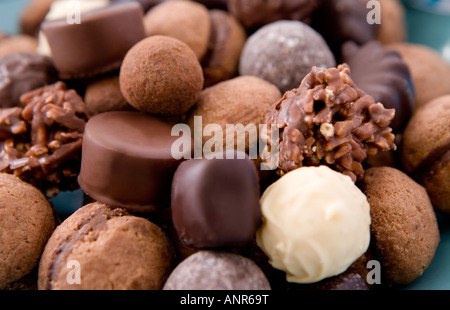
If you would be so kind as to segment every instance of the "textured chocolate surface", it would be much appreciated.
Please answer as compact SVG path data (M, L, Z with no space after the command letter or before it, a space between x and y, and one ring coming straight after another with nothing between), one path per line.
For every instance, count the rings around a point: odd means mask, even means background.
M186 259L175 268L167 280L163 288L165 290L271 290L270 284L262 271L254 262L242 256L233 253L218 251L199 251Z
M375 155L379 150L386 151L396 148L392 131L389 125L395 114L395 109L385 109L382 104L376 102L369 96L356 87L350 77L350 68L346 65L341 65L337 68L325 69L314 67L302 82L299 88L286 93L281 100L274 105L272 111L267 114L266 123L275 124L281 129L278 168L281 175L302 166L316 166L324 164L338 171L348 175L355 181L362 178L364 174L362 163L369 155ZM262 135L263 139L267 141L270 147L271 140L266 135Z
M414 102L415 98L413 81L409 69L398 52L393 49L387 48L377 41L371 41L359 47L352 42L347 42L343 47L343 61L347 63L351 69L351 78L357 86L374 98L375 102L380 102L387 108L396 110L395 116L391 124L391 126L395 132L401 131L408 121L414 108Z
M79 187L76 183L76 176L79 170L79 166L81 153L82 137L86 120L85 107L83 100L74 90L68 90L63 82L59 82L24 94L21 98L23 108L8 108L0 109L0 171L13 174L41 189L50 197L55 195L60 189L73 189Z
M172 144L179 138L171 136L172 126L156 118L137 112L118 111L102 113L91 118L87 124L83 141L83 155L80 174L78 180L81 188L90 196L99 201L115 207L121 207L140 212L150 212L162 207L169 206L171 181L174 173L181 161L173 158L171 152Z
M52 83L56 82L57 78L57 72L50 58L36 53L15 53L0 59L0 107L11 107L20 106L20 96L25 93Z
M172 199L171 203L173 223L180 239L188 245L197 248L208 248L232 246L241 246L251 241L261 222L261 215L259 201L260 195L258 177L254 164L245 154L231 151L228 155L223 155L223 159L195 159L183 162L176 171L172 186Z
M257 28L279 20L297 20L309 23L313 12L319 5L320 0L244 0L228 0L228 9L232 15L236 16L247 28Z
M70 24L64 19L45 21L41 24L41 28L47 38L51 48L52 58L61 78L65 79L90 77L114 70L119 69L125 55L132 46L145 37L143 22L143 11L139 3L132 2L112 5L105 8L81 14L81 24Z

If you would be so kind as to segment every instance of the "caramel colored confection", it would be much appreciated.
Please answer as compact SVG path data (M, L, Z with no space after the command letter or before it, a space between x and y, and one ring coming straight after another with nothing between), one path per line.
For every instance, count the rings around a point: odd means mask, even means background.
M171 116L184 114L195 105L203 88L204 81L203 70L195 54L189 46L175 38L156 35L144 39L130 49L123 62L120 72L120 86L122 94L129 104L140 111L154 114Z
M173 267L175 256L173 246L161 228L146 219L130 215L123 208L112 209L106 205L98 203L91 203L79 209L56 228L46 246L39 265L38 289L43 290L160 290ZM68 273L77 271L75 264L72 268L67 268L68 264L75 261L79 263L78 284L76 274L72 275Z
M147 36L156 35L163 35L175 38L187 44L193 50L199 61L206 55L211 32L211 20L209 16L208 10L204 5L191 1L182 0L180 1L168 1L158 5L153 8L145 15L144 20L145 30Z
M266 116L266 124L276 124L280 129L278 172L281 175L303 166L312 166L327 165L338 171L350 176L354 181L362 179L364 172L362 164L368 155L374 155L381 151L388 151L395 148L393 131L389 126L395 114L395 109L385 109L381 103L376 103L372 98L356 87L350 77L350 68L346 65L341 65L337 68L323 69L314 66L311 71L303 80L299 88L285 93ZM262 139L268 143L268 148L273 143L267 135L262 135Z
M439 232L433 207L425 189L400 170L388 167L368 168L361 186L371 206L370 211L372 220L371 232L375 245L375 256L381 263L383 275L390 285L405 284L410 283L419 277L429 265L433 258L440 240Z
M0 109L0 171L13 174L41 189L49 197L55 196L60 190L79 188L75 178L78 173L81 154L82 138L86 121L85 106L81 97L73 90L68 90L63 82L56 83L37 89L22 95L21 100L23 107L7 108Z
M417 110L406 127L403 137L402 153L401 154L403 166L407 172L413 175L415 179L425 187L436 210L450 214L450 104L450 95L446 95L437 98L426 104Z
M55 0L31 0L28 4L24 9L20 17L20 28L22 33L32 36L37 36L39 31L40 25L45 18L46 15L49 11L52 4Z
M10 174L0 173L0 199L1 203L0 214L0 290L13 286L17 287L24 277L34 279L32 272L38 264L45 245L53 231L55 226L54 214L51 205L40 191L31 185Z
M11 36L2 39L0 42L0 58L16 53L23 52L36 52L38 45L38 41L36 38L22 34Z
M450 84L448 81L450 77L450 65L434 50L429 47L420 44L404 43L398 43L390 44L389 47L391 47L398 51L408 66L411 73L416 93L415 107L418 108L432 100L443 95L450 94Z
M240 20L246 28L254 29L279 20L297 20L309 23L311 20L311 16L314 11L319 5L320 1L318 0L248 0L244 1L240 0L228 0L228 9L230 13Z
M225 147L227 143L227 137L235 137L235 133L227 129L227 124L243 125L243 127L253 124L258 131L259 124L263 124L265 114L269 111L270 107L282 96L277 87L266 81L254 76L240 76L235 78L219 83L203 90L195 107L190 113L187 123L191 128L192 133L195 129L195 116L202 116L202 132L208 124L216 124L220 126L223 132L223 136L217 135L203 135L203 144L212 139L220 145ZM235 126L234 130L237 130L237 139L234 140L233 146L241 145L245 145L247 151L250 146L258 142L258 138L257 134L249 137L244 128L240 129ZM215 149L215 151L220 151L220 149Z
M380 5L381 11L382 21L379 26L376 35L377 40L384 44L388 44L392 43L405 41L407 36L405 9L403 5L400 0L380 0L381 6Z

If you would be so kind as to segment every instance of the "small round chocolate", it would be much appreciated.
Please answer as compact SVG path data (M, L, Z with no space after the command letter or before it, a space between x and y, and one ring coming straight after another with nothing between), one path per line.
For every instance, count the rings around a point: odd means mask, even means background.
M0 106L4 108L9 107L21 106L20 99L21 95L33 90L53 83L57 81L58 74L50 58L36 53L28 52L24 52L20 53L15 53L0 59Z
M32 0L27 4L21 13L20 18L20 28L22 33L32 36L37 36L39 31L40 25L45 18L46 15L49 11L52 4L55 0Z
M375 256L381 263L383 275L389 284L406 284L410 283L419 277L431 263L440 240L440 236L436 218L430 199L425 189L404 173L394 168L386 167L368 168L361 186L370 204L370 212L372 221L371 232L375 247Z
M320 0L248 0L244 1L240 0L228 0L228 9L230 13L240 20L247 28L254 29L279 20L297 20L309 23L311 20L311 16L315 9L319 6Z
M343 45L343 61L349 65L351 70L351 77L356 85L372 97L376 102L380 102L388 109L395 109L395 116L391 124L391 126L395 132L401 132L411 116L414 108L415 92L411 74L407 65L403 60L401 56L396 50L385 47L379 42L374 40L367 43L362 46L358 46L353 42L348 42Z
M406 10L401 0L380 0L382 21L379 26L376 35L376 39L383 44L388 44L405 41L407 37Z
M55 221L53 211L51 205L45 197L39 190L15 176L4 173L0 173L0 199L1 203L0 214L0 289L3 289L10 284L31 273L38 264L43 250L55 227Z
M38 289L43 290L160 290L172 269L175 262L175 253L171 243L161 228L155 224L141 217L131 215L125 210L118 208L113 209L106 205L99 203L92 203L79 209L57 227L45 247L39 266Z
M171 136L172 128L171 124L151 116L142 113L129 111L113 111L99 114L91 118L86 125L83 141L81 169L78 179L81 188L90 196L98 201L116 207L120 207L139 212L152 212L170 204L170 190L173 175L181 160L174 158L172 154L172 145L179 138ZM190 143L190 135L185 142ZM190 148L184 152L190 152Z
M172 272L164 285L163 290L272 290L266 277L259 267L251 260L237 254L227 252L215 251L200 251L193 254L179 264Z
M220 153L222 159L194 159L181 163L175 173L172 185L171 207L174 226L180 239L189 246L196 248L210 248L243 246L251 241L261 222L261 217L259 201L260 195L258 177L254 164L245 153L232 151Z
M113 74L113 75L100 78L92 82L87 85L84 98L86 105L86 111L89 117L102 113L112 111L119 111L134 110L127 102L120 91L119 74Z
M9 36L0 41L0 58L16 53L27 52L36 52L38 47L38 40L34 37L22 34L17 35Z
M203 59L207 51L209 41L211 32L211 21L208 13L208 9L203 5L192 1L168 1L154 7L145 15L144 20L145 30L147 36L158 35L163 35L175 38L187 44L195 53L199 60Z
M299 21L278 21L265 26L249 37L245 44L240 60L239 71L241 75L253 75L266 80L277 86L282 93L295 88L299 86L301 81L309 72L313 66L327 68L336 66L334 57L321 35L306 24Z
M128 52L123 62L120 72L120 85L121 91L128 103L138 110L148 113L171 116L184 114L195 105L203 88L204 80L202 68L194 52L184 43L172 37L156 35L148 37L137 44Z

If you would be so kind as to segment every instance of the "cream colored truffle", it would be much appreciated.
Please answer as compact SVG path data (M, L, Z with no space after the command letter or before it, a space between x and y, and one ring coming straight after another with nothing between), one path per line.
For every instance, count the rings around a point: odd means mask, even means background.
M318 167L304 167L291 171L269 187L264 193L261 199L261 205L264 221L256 236L258 245L268 256L273 267L286 272L287 281L299 283L312 283L342 273L367 250L370 240L370 207L366 197L355 185L350 178L325 166Z

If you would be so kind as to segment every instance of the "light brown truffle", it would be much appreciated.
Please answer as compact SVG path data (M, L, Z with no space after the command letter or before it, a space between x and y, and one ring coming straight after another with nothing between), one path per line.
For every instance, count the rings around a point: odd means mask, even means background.
M405 10L403 4L398 0L380 0L381 16L381 22L377 30L376 39L384 44L388 44L392 43L405 41L407 37L406 21L405 16Z
M235 148L239 145L245 145L247 151L252 144L257 143L258 135L249 135L250 131L245 132L244 127L250 125L258 130L259 125L263 123L265 115L273 104L281 98L281 94L277 87L269 82L253 76L240 76L229 80L221 82L202 91L198 102L196 106L191 112L187 122L191 128L191 132L194 133L195 127L195 116L201 116L202 126L202 133L208 124L217 124L221 128L223 135L214 135L214 137L203 134L203 144L212 139L217 142L226 150L227 137L232 138L237 135L233 145ZM227 130L227 124L231 125L235 125L236 134L233 130ZM239 129L238 125L244 125Z
M113 111L134 110L127 102L120 91L119 74L114 74L114 75L103 77L96 80L87 86L84 99L86 104L86 111L89 117L105 112Z
M180 1L170 1L164 2L152 8L144 17L144 24L147 36L156 35L166 35L180 40L187 44L195 53L200 61L206 53L210 37L211 29L211 22L207 8L202 4L191 1L178 0Z
M18 35L10 36L5 38L0 41L0 58L10 55L14 53L25 52L36 52L38 45L38 41L36 38L26 35Z
M0 199L1 203L0 212L0 290L6 287L10 284L30 274L37 265L42 252L47 241L54 229L55 225L55 221L53 211L51 205L40 191L31 185L22 181L17 177L4 173L0 173Z
M59 290L156 290L161 289L173 266L175 254L172 245L161 228L146 219L130 215L124 209L112 209L101 203L92 203L81 208L64 221L54 232L46 246L40 262L38 286L39 290ZM76 265L67 264L71 262L79 262L79 284L66 279L77 279L68 272L76 271Z
M168 116L184 114L195 104L203 88L204 80L202 68L194 52L186 44L175 38L156 35L144 39L131 48L125 57L120 72L120 89L128 103L138 110L149 113Z
M20 28L22 33L32 36L37 36L41 22L44 20L46 15L49 11L52 4L55 0L31 0L21 13L20 18Z
M441 55L431 48L420 44L404 43L405 42L390 44L389 47L391 47L398 51L408 66L410 70L412 77L416 94L416 99L415 103L416 109L419 108L431 100L446 94L450 94L450 83L448 83L450 76L450 65L445 61Z
M434 211L432 205L425 189L400 170L389 167L368 168L362 183L362 187L371 207L371 233L375 248L375 255L381 264L383 274L388 283L392 285L410 283L422 275L431 263L440 240L440 236Z
M449 176L450 164L450 94L436 98L418 109L409 122L404 132L401 157L403 166L407 172L412 174L427 190L436 210L450 214L450 180Z

